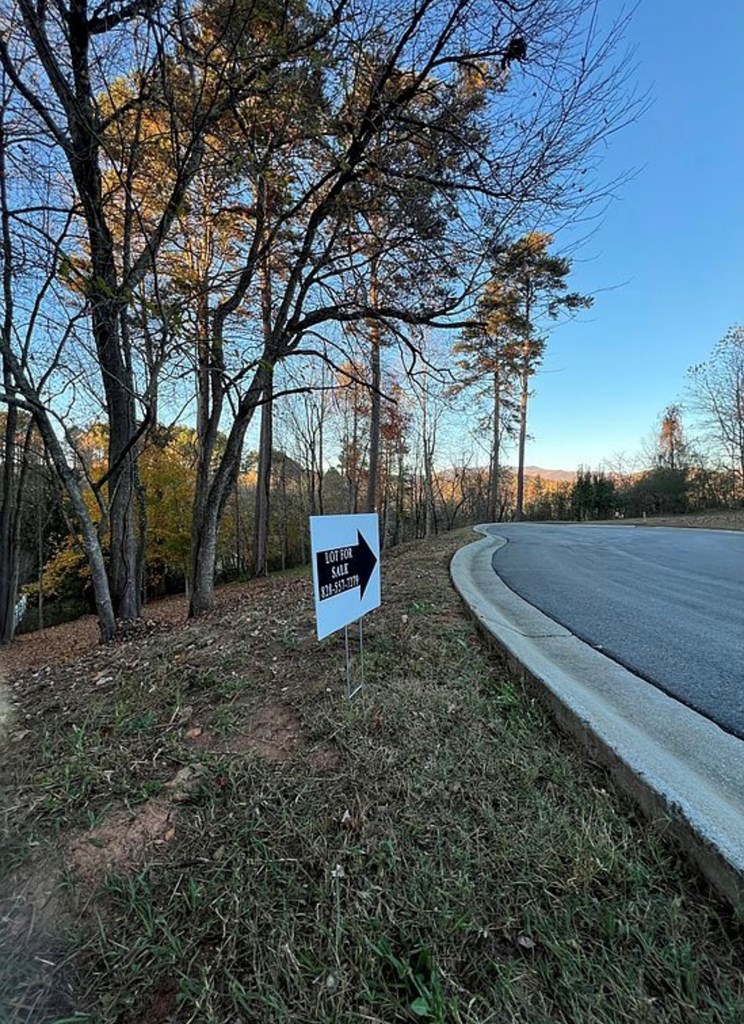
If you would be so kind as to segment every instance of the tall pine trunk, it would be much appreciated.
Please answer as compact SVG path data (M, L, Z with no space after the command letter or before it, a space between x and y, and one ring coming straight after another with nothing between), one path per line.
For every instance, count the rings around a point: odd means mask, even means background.
M525 453L527 430L527 417L529 393L530 369L530 341L528 337L523 344L523 364L521 369L518 450L517 483L516 502L514 520L520 522L523 518Z
M370 324L370 380L371 388L370 409L369 464L366 512L374 512L377 504L381 419L381 342L379 322L373 319ZM378 291L377 262L373 259L371 267L370 300L373 310L377 305Z
M499 369L497 368L493 375L493 407L492 411L493 419L492 453L491 458L489 488L489 503L488 516L493 523L499 521L500 515L500 450L501 428L501 386Z

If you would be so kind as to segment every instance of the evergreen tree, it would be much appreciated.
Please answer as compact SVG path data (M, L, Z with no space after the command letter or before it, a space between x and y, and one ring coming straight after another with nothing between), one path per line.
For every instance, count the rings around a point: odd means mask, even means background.
M554 320L562 313L587 308L593 303L590 297L568 292L566 280L571 270L571 260L550 253L549 248L553 240L551 235L539 232L531 232L514 242L494 246L492 262L492 280L499 284L493 292L493 316L498 311L508 325L510 333L519 335L514 364L518 380L519 404L517 485L515 519L520 520L523 515L524 491L524 468L530 383L542 360L547 340L537 332L546 320Z

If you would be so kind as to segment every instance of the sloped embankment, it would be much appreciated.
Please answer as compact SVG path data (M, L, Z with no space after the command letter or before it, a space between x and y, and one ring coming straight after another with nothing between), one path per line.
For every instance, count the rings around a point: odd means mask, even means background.
M471 535L464 533L404 547L383 558L383 606L365 622L367 689L350 703L344 698L343 637L315 641L308 574L290 574L221 592L218 611L195 625L153 621L139 636L108 650L89 649L77 661L28 669L12 682L19 715L0 772L7 803L0 857L0 1001L11 1024L75 1019L102 1024L180 1024L187 1021L446 1022L527 1021L674 1024L733 1024L744 1019L744 946L740 927L650 826L640 822L599 770L558 733L540 707L511 680L477 633L449 583L449 557Z

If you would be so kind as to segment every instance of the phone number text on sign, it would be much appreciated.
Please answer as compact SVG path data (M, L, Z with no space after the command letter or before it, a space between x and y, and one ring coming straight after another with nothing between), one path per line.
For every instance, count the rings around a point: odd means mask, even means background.
M320 598L321 600L338 595L359 586L359 575L354 575L320 586Z

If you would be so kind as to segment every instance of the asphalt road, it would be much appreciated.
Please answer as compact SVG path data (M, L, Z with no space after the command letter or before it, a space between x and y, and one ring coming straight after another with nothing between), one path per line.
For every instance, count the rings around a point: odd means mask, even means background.
M689 529L520 524L501 524L491 527L491 532L509 540L493 557L493 568L510 588L586 642L744 740L744 534Z

